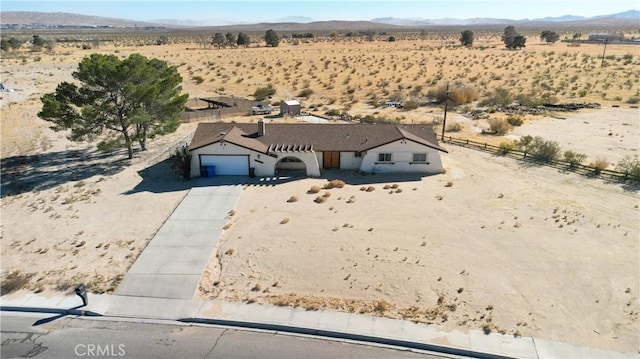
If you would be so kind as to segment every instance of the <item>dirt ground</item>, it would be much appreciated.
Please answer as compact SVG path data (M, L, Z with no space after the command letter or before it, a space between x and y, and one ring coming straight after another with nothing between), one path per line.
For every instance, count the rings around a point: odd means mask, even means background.
M352 312L368 312L395 318L403 318L442 325L447 328L483 328L487 325L490 330L625 351L638 350L639 230L639 194L615 185L544 167L528 166L513 160L452 146L445 146L451 152L442 156L448 173L423 178L335 173L328 175L344 180L348 185L314 194L305 193L313 186L323 186L327 179L305 179L269 187L254 186L245 189L218 250L218 258L212 260L201 284L201 297L274 303L280 305L297 305L311 309L332 308ZM315 203L314 198L328 192L326 203ZM376 189L371 192L361 190L370 186ZM291 196L297 197L297 202L288 202Z
M326 179L305 179L269 187L246 188L219 248L223 267L210 266L201 283L200 297L302 305L311 309L325 307L412 319L459 328L482 328L625 351L638 350L638 190L544 167L526 167L516 161L449 146L450 153L442 155L448 173L424 178L336 175L349 183L343 189L332 189L326 202L318 205L306 191L313 185L322 185ZM404 96L423 94L448 80L476 88L480 95L499 85L516 91L554 87L561 102L601 102L604 109L540 116L526 116L525 123L504 136L483 135L487 120L470 120L461 108L451 110L449 119L463 123L462 131L451 135L496 143L511 141L525 135L539 135L594 158L605 156L613 168L622 155L637 154L640 124L637 111L626 102L639 93L638 55L627 56L636 48L608 46L608 65L598 72L600 46L532 45L515 53L481 41L487 47L468 50L440 46L438 41L410 41L362 43L284 43L276 49L204 49L195 43L154 46L113 45L91 50L61 46L52 53L5 54L0 59L2 84L13 91L0 93L0 139L2 166L1 270L3 287L42 293L65 292L82 280L95 292L111 292L190 187L174 176L166 159L171 148L188 140L196 124L183 124L176 133L148 142L149 150L126 162L123 152L110 157L97 151L94 143L75 143L50 130L47 123L37 118L41 97L62 81L70 81L80 59L94 52L128 55L137 52L176 64L184 79L184 91L197 98L220 94L250 97L257 87L275 84L274 102L296 96L305 87L315 92L302 101L306 111L323 113L331 108L363 116L369 114L407 122L433 122L442 118L442 107L426 106L410 111L367 105L372 98L384 100L398 91ZM224 121L251 121L257 118L236 117ZM361 186L375 186L373 192L360 191ZM205 79L201 84L193 80L197 75ZM388 182L400 187L383 189ZM298 202L285 202L294 195Z

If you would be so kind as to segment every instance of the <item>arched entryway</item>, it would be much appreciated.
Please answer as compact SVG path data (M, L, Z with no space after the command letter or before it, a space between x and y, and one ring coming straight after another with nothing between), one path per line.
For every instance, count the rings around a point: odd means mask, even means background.
M307 176L307 169L305 164L300 158L293 156L287 156L278 160L275 166L276 175L281 176L303 176L301 177Z

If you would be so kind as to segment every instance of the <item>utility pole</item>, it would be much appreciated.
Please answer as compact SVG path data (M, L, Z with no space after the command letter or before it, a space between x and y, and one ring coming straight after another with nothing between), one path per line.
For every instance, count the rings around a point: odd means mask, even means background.
M605 34L604 44L604 48L601 63L601 68L603 67L605 58L605 54L607 45L609 39L607 34L606 36Z
M444 141L445 132L446 124L447 112L448 108L449 96L450 92L449 91L449 83L447 83L446 92L446 96L444 112L443 124L442 131L441 140Z

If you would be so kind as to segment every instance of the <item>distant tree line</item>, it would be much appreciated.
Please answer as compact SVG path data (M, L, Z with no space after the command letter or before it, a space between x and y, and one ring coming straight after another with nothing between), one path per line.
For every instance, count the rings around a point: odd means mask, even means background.
M292 38L314 38L314 37L313 33L302 33L298 34L291 34Z
M248 35L241 32L236 35L229 32L223 35L223 34L218 32L214 34L211 40L211 45L214 45L220 48L230 46L248 46L251 42L250 38Z

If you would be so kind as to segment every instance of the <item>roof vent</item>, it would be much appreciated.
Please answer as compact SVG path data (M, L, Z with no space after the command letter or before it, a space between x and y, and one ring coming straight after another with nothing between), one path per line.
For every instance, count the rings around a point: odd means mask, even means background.
M227 134L227 132L226 132L220 132L220 134L218 135L223 136Z

